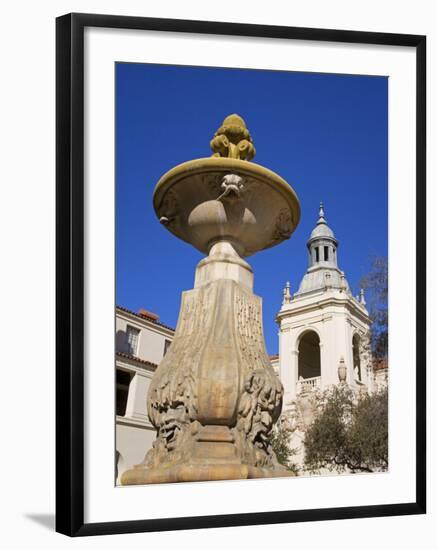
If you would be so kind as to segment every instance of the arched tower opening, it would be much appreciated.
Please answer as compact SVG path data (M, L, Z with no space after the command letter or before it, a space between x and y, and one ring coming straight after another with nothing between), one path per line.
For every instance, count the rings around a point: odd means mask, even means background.
M299 351L298 358L298 379L312 379L321 376L320 344L320 339L318 335L315 331L306 331L300 339L298 350Z
M358 381L362 381L361 365L360 352L360 337L356 332L352 339L352 345L353 365L354 369L355 377Z

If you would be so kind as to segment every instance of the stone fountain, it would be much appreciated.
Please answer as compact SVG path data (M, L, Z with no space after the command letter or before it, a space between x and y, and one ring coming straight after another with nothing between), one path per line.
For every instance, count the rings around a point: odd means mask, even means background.
M256 155L253 141L243 119L235 114L227 117L211 141L212 157L193 160L175 167L161 177L154 191L154 208L161 223L172 233L207 255L196 268L194 289L183 292L179 317L173 342L154 375L148 394L148 415L157 432L156 440L142 463L124 473L121 480L124 485L189 481L200 481L284 476L291 474L278 462L269 442L272 428L281 413L283 388L270 363L265 347L262 325L261 299L253 293L253 271L243 258L278 244L289 238L299 222L300 206L296 194L286 181L273 171L249 161Z

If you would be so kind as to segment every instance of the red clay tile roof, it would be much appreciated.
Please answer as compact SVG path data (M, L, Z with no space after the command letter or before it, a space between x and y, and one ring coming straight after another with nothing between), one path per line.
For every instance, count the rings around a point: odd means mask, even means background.
M144 317L152 321L156 321L159 322L159 316L156 314L145 309L141 308L138 312L137 314L142 317Z
M127 359L144 364L152 368L156 369L158 365L154 363L145 360L133 355L123 352L116 351L116 356L120 357L121 358Z
M140 314L122 306L117 305L115 308L135 316L139 318L144 320L145 319L157 325L167 329L171 331L175 332L175 329L155 319L144 314Z
M269 356L270 361L271 360L274 360L279 359L279 356L280 355L277 354Z

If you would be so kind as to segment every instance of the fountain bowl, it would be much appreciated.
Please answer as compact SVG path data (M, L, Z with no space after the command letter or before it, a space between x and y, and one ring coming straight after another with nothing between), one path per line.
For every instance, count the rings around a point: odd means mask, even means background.
M155 187L153 199L154 208L160 222L172 233L179 238L191 244L203 253L208 254L213 245L221 241L229 241L241 257L249 256L259 251L276 245L290 237L300 220L300 205L296 194L292 188L282 177L270 170L254 163L238 159L219 157L209 157L194 160L178 165L163 175Z

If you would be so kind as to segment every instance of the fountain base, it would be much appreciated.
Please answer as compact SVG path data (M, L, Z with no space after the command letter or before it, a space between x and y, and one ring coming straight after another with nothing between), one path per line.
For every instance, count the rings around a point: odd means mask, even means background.
M168 468L152 469L145 469L135 468L126 472L122 478L122 485L139 485L164 483L215 481L266 478L285 477L292 477L296 475L292 472L287 470L275 470L259 468L242 464L228 464L224 463L204 464L187 463Z
M211 425L202 427L193 444L191 457L187 462L154 468L150 468L143 464L137 466L122 475L122 484L127 485L158 483L191 482L263 478L294 476L293 473L280 466L276 468L264 468L242 463L238 456L238 451L232 431L228 427Z

